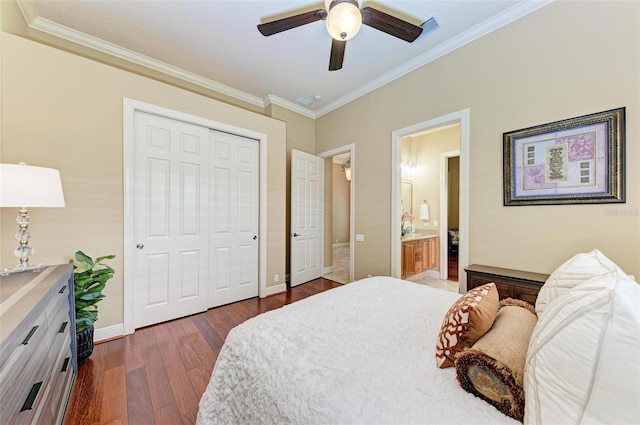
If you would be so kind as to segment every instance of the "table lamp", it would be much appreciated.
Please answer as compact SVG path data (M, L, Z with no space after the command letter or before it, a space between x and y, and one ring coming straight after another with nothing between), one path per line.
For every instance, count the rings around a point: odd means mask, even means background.
M36 207L64 207L65 205L59 171L55 169L33 166L22 163L16 164L0 163L0 207L12 207L20 209L16 221L19 227L14 237L19 241L19 245L14 251L14 255L19 258L19 263L15 267L6 269L0 271L2 275L29 270L37 271L42 268L42 264L34 266L29 263L29 256L35 252L28 244L31 236L29 229L30 219L27 208Z

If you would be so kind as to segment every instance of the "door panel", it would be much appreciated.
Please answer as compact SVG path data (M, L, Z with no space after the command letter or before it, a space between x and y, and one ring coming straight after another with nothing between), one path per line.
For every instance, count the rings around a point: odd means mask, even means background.
M323 262L322 236L323 228L323 180L324 160L319 157L293 149L291 156L291 204L292 208L291 215L291 259L290 263L291 279L291 286L295 286L322 276Z
M210 265L211 275L216 277L210 286L209 301L209 308L257 296L258 292L258 246L259 200L258 196L259 184L259 146L257 141L239 136L212 130L210 134L212 150L213 177L211 181L211 203L213 211L211 217L212 245Z
M207 310L207 293L208 221L209 209L207 199L209 180L208 163L209 129L174 120L136 111L134 118L135 126L135 168L134 232L137 247L134 270L134 327L137 328Z

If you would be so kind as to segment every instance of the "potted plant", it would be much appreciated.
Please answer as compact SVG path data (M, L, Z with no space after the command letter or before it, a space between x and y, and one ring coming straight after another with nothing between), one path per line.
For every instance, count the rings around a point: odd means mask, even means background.
M115 270L101 261L115 258L115 254L99 257L94 260L80 250L75 253L75 260L69 260L74 269L74 288L76 323L77 361L79 365L86 361L93 351L94 324L98 317L98 310L96 304L106 296L101 292L106 287L106 282L112 278Z

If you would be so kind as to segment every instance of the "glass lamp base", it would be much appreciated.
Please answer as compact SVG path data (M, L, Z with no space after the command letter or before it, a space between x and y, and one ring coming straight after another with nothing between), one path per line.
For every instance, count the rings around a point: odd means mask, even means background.
M36 272L40 272L44 267L44 263L40 263L35 265L29 264L20 264L10 268L5 268L0 271L0 276L7 276L11 274L24 272L29 271Z

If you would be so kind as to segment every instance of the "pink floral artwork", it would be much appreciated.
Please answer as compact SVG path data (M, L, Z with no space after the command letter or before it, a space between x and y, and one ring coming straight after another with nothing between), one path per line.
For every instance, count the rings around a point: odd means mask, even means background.
M546 183L545 178L545 165L538 165L536 166L529 166L524 168L524 189L541 189L545 188L554 187L554 183Z
M587 132L589 133L577 134L567 137L560 138L556 140L556 144L567 144L569 149L568 156L570 161L590 160L594 159L595 143L595 132Z

